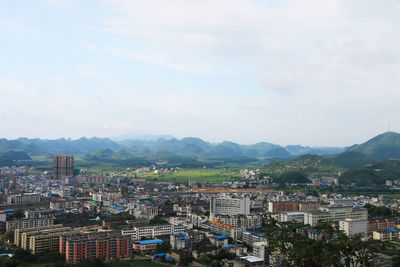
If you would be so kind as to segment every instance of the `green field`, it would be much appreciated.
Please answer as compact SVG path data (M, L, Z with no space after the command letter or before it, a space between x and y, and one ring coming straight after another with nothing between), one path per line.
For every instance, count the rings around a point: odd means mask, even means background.
M212 183L225 181L229 181L233 178L237 178L241 176L238 172L226 171L222 169L190 169L188 170L183 170L172 173L160 173L156 174L154 173L148 173L144 175L144 178L151 180L172 182L174 181L185 182L189 180L199 182L208 182ZM142 177L140 173L138 173L138 177Z

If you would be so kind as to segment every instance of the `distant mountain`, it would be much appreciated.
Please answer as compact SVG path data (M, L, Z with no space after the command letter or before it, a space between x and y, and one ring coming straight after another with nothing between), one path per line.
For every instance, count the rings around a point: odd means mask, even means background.
M322 147L316 148L301 146L297 145L285 147L267 142L262 142L251 145L241 145L230 141L226 141L216 144L205 141L199 138L189 137L178 139L165 135L166 136L148 136L140 140L134 139L123 140L116 142L108 138L88 138L84 137L74 140L62 138L53 140L41 139L19 138L15 140L0 139L0 153L11 151L22 151L32 156L41 155L61 154L86 155L85 159L126 159L132 157L153 158L154 156L160 157L168 151L170 159L174 154L178 159L183 157L190 158L204 159L211 158L223 158L227 159L231 158L264 159L272 160L293 158L297 156L305 154L328 155L343 151L343 148L326 148Z
M76 140L66 139L64 138L52 140L42 139L35 138L35 139L24 138L20 138L16 140L0 139L0 154L8 151L23 151L30 155L39 155L61 153L68 153L77 154L90 153L99 149L109 149L114 150L120 148L120 145L108 138L87 138L83 137Z
M378 161L382 161L390 159L400 159L400 134L393 132L386 132L375 137L362 144L358 145L354 145L349 148L348 147L348 151L354 151L363 153L368 156Z

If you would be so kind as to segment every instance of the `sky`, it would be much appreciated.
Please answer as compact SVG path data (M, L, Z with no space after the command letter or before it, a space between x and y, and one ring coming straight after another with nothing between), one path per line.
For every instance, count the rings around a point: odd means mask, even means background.
M388 130L400 132L400 0L394 0L117 0L20 0L0 0L0 138L34 137L51 139L63 137L114 137L123 135L168 134L180 138L188 136L199 137L212 142L227 140L247 144L264 141L283 145L298 144L317 146L344 146L360 143Z

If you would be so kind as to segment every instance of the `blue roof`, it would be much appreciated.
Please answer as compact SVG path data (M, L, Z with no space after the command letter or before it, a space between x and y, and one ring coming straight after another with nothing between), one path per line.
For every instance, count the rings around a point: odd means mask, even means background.
M233 246L234 245L228 244L223 246L226 248L232 248Z
M252 231L247 231L248 233L252 234L256 233Z
M319 232L313 230L309 230L310 233L315 234L319 234Z
M183 237L181 238L178 239L180 240L189 240L189 238Z
M227 237L228 236L214 235L215 238L220 239L226 239Z
M385 228L385 229L393 232L397 232L397 230L392 228Z
M186 232L176 232L174 233L171 234L175 236L184 235L188 235L188 233Z
M16 210L12 209L9 209L5 210L5 212L14 212Z
M256 234L256 236L261 237L265 237L265 235L263 234Z
M166 257L167 260L174 260L174 258L172 257Z
M162 257L166 256L166 253L157 253L159 254L155 254L154 257Z
M163 243L163 240L159 239L155 239L153 240L149 240L139 241L135 241L135 243L142 245L152 244L156 244Z
M260 226L254 226L251 228L256 229L260 229L262 227Z

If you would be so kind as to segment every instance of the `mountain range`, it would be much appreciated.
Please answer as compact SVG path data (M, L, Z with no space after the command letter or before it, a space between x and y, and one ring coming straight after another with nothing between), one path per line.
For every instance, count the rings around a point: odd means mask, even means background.
M321 156L337 155L334 160L342 165L351 165L375 161L382 161L393 158L400 158L400 133L386 132L371 139L364 143L347 147L313 147L297 145L282 146L266 142L262 142L250 145L242 145L228 141L215 144L203 140L199 138L189 137L178 139L168 136L164 138L130 139L118 141L114 141L109 138L87 138L83 137L75 140L62 138L53 140L41 139L19 138L15 140L0 139L0 160L5 157L25 160L33 156L60 154L70 154L83 156L88 159L119 158L125 159L137 156L150 155L161 155L204 159L221 158L252 158L275 159L292 159L302 155L309 154Z

